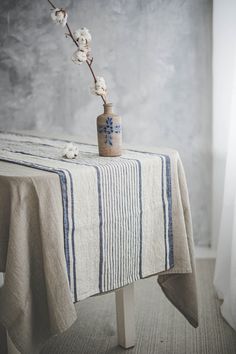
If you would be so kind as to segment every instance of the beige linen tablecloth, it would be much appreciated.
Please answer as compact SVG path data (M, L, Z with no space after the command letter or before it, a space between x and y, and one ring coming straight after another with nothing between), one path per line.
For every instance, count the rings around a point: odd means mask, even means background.
M0 271L6 273L4 288L0 288L0 322L6 327L11 338L19 351L23 353L38 353L48 338L69 328L76 318L76 314L68 278L68 271L65 254L63 218L62 194L59 176L55 173L40 170L1 160L0 165ZM182 165L178 153L172 150L156 149L151 152L165 154L170 157L171 165L172 215L174 266L169 265L168 270L159 272L158 281L167 297L183 314L194 327L198 327L198 314L196 280L193 252L193 242L190 210L186 182ZM146 272L143 277L154 274L156 268L151 272L150 265L146 264ZM0 156L12 157L12 153L7 150ZM86 296L94 295L100 291L95 289ZM78 300L86 297L85 293L78 295ZM144 251L148 249L148 245L144 245ZM157 260L160 255L156 254ZM107 290L103 288L100 292Z

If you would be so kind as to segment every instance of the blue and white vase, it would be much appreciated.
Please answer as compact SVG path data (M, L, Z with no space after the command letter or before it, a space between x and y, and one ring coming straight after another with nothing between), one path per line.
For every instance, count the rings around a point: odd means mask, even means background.
M121 118L117 115L112 112L112 103L103 104L104 108L104 113L97 117L97 126L98 142L99 154L100 156L109 157L121 156L122 152L122 133Z

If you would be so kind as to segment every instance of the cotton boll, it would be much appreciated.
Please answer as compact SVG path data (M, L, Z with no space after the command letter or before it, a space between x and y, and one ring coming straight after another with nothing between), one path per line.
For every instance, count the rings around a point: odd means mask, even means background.
M90 33L88 29L84 27L80 29L80 35L84 37L85 37L88 42L91 42L92 38Z
M68 151L65 155L66 158L71 159L75 158L74 152L72 151Z
M65 27L67 22L68 16L68 15L65 10L57 8L53 10L52 9L51 16L51 17L53 21L55 24L59 24L63 27Z
M85 27L83 27L77 30L73 33L73 37L74 37L76 41L79 41L79 38L82 37L86 40L87 43L91 41L92 38L90 33L88 29Z
M78 147L74 145L73 147L73 151L75 156L78 156L79 152L79 151Z
M80 49L78 50L74 53L72 57L72 61L76 64L81 64L87 60L87 51L81 50Z
M107 89L105 81L103 77L96 77L97 82L93 84L95 85L91 88L92 93L96 95L103 96L105 96L107 92Z
M64 155L65 155L67 151L72 150L73 150L73 145L74 147L73 143L68 143L64 148L63 153L64 151Z
M77 41L78 41L80 48L82 46L86 46L87 45L87 41L85 37L81 36L80 36Z
M84 52L89 53L90 51L90 49L86 43L85 44L83 43L79 43L79 50Z
M100 95L104 95L106 92L102 86L96 84L95 87L95 94Z
M57 23L57 19L58 21L56 13L57 13L61 10L58 8L54 9L51 11L51 17L53 21L53 22Z
M96 83L102 85L106 90L106 86L105 79L102 77L97 76L96 79L97 80Z
M67 158L68 159L73 159L78 156L79 152L78 147L72 143L70 143L66 145L63 151L63 157Z

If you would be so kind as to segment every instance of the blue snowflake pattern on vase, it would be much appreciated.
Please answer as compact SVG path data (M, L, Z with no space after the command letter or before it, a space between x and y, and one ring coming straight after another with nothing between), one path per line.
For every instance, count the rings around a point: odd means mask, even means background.
M112 146L113 145L112 141L112 137L113 133L119 134L121 131L121 126L118 124L113 124L113 120L112 117L108 117L106 120L106 124L104 125L99 125L98 130L99 133L105 133L105 144Z

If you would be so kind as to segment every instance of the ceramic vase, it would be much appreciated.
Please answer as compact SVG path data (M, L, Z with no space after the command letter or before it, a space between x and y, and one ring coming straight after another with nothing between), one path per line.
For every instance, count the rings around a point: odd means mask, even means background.
M121 118L117 115L113 113L112 108L112 103L103 104L104 108L104 113L97 117L97 130L98 142L99 154L100 156L109 157L121 156L122 152L122 133Z

